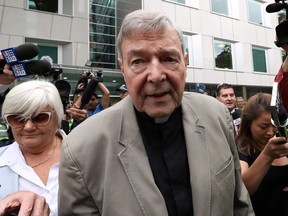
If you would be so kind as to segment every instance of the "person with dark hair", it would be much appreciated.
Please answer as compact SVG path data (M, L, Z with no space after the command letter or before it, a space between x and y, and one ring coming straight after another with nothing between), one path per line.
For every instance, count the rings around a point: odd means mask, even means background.
M101 99L99 100L97 93L94 91L92 94L90 99L87 104L81 104L81 99L89 82L89 80L96 76L91 72L83 71L82 76L79 80L77 86L75 90L73 103L71 107L65 111L67 112L69 118L68 119L70 127L70 131L73 129L89 117L93 115L102 111L110 106L110 92L103 82L102 81L98 76L98 73L97 76L97 88L101 91L102 95Z
M87 111L87 117L89 117L95 114L100 112L104 109L108 108L110 103L109 94L110 94L108 89L104 86L106 91L103 91L103 95L101 99L101 101L99 101L97 93L94 92L91 97L88 103L85 107L85 108ZM99 86L99 83L98 84Z
M64 216L73 215L132 216L145 215L158 216L195 215L200 216L204 215L217 216L222 215L247 216L254 215L250 200L249 195L241 179L239 160L232 129L232 124L230 114L225 106L214 98L201 94L189 92L184 92L188 55L185 51L182 32L179 27L175 26L169 18L161 13L142 10L137 10L127 15L124 19L117 39L118 59L129 93L125 98L111 107L87 119L69 133L63 144L59 174L59 215Z
M216 96L216 98L226 106L229 111L231 115L233 120L234 132L235 138L238 134L239 128L241 121L241 112L238 108L237 110L235 105L236 103L236 95L235 97L234 89L232 85L227 83L223 83L218 85L216 91L217 91Z
M254 210L257 216L269 216L274 215L281 216L288 215L288 157L284 157L288 155L288 143L284 137L276 137L277 128L271 122L271 111L270 106L271 98L271 94L263 93L259 93L249 98L244 110L242 112L242 119L238 136L237 141L241 167L242 178L250 194ZM284 141L284 145L280 143Z

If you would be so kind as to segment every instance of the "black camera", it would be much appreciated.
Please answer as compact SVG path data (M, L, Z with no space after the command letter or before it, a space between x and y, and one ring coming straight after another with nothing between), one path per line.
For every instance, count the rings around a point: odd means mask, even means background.
M98 82L103 82L103 71L101 70L97 70L96 73L96 78Z

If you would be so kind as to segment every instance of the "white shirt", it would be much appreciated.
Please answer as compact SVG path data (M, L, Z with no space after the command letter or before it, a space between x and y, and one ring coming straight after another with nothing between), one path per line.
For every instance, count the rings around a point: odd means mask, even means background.
M45 197L50 209L50 216L58 216L58 192L59 186L58 181L59 167L59 163L55 163L50 169L48 178L47 185L44 184L39 177L31 167L27 165L23 155L21 151L17 142L15 142L8 146L7 150L4 152L0 158L0 165L6 165L10 167L15 173L19 175L19 181L18 186L19 190L26 190L31 191L37 194ZM61 133L62 137L66 136L62 130Z

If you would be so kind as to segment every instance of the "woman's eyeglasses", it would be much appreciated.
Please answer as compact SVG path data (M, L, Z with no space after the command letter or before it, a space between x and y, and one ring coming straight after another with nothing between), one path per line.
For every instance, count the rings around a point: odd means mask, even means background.
M44 126L49 123L53 111L49 112L41 112L38 114L34 116L28 118L23 116L19 114L5 114L3 115L6 121L11 127L15 128L19 127L23 127L29 118L34 124L35 124L38 126Z

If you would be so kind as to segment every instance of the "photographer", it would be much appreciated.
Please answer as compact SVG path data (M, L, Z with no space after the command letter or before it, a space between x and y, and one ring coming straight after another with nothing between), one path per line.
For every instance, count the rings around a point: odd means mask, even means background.
M82 76L79 80L75 92L74 97L73 104L71 108L67 110L68 115L69 113L70 120L71 130L86 119L91 116L109 107L110 99L110 93L106 86L104 85L102 76L102 71L98 71L95 77L94 73L89 71L83 71ZM81 99L86 88L89 82L93 77L98 81L98 82L97 86L102 93L102 97L100 101L99 102L98 97L96 93L94 92L91 97L88 103L86 104L81 104ZM81 106L85 107L83 108L85 109L81 109Z

